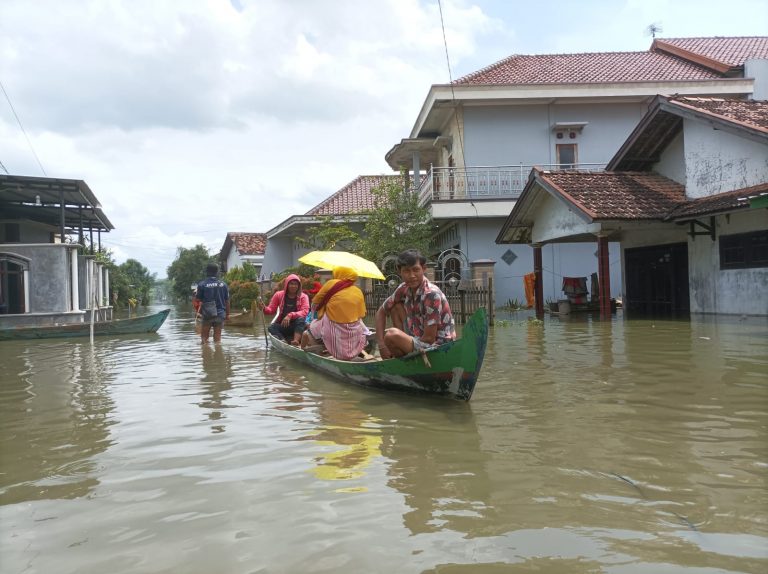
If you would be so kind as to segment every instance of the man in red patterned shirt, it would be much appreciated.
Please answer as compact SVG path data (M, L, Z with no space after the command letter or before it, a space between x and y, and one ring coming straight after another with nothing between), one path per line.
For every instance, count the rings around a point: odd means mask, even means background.
M415 250L408 250L398 255L397 266L402 282L390 297L386 299L377 312L375 320L378 345L382 358L400 357L409 353L427 349L455 339L455 329L453 317L447 299L441 290L424 276L426 258ZM387 316L391 317L393 328L386 329Z

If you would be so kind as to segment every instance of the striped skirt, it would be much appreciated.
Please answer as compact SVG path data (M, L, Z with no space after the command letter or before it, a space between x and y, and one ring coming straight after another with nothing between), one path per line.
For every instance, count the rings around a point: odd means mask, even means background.
M363 349L367 343L366 334L367 330L362 321L350 323L337 323L330 320L326 314L320 319L316 319L311 322L308 329L313 338L321 340L330 354L335 358L343 360L349 360L357 356Z

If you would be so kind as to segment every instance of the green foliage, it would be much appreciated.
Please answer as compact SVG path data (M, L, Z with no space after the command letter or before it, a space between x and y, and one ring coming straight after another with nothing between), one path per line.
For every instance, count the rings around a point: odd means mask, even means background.
M417 193L412 191L400 180L390 180L373 189L374 207L369 213L364 235L361 241L359 254L372 261L379 262L389 253L398 253L406 249L417 249L426 255L428 252L432 229L430 212L427 208L419 206Z
M258 274L255 266L246 262L241 266L235 267L231 269L224 275L223 280L228 284L237 281L256 281L258 278Z
M155 279L143 265L138 261L134 259L129 259L119 266L121 272L127 280L128 284L128 298L134 298L142 305L148 305L150 299L149 294L150 290L154 283Z
M316 267L300 263L299 265L287 268L272 277L272 281L276 283L282 283L283 279L290 274L296 274L302 279L303 289L304 287L304 281L314 277L317 269ZM311 286L311 281L309 285Z
M231 282L227 280L230 294L230 305L233 310L242 308L246 309L250 309L252 302L258 300L261 294L259 284L253 281L232 280Z
M210 255L207 248L203 244L199 244L192 248L179 247L177 251L177 255L175 259L167 269L167 274L168 278L172 283L172 293L177 299L187 300L193 295L191 285L198 282L204 278L205 272L205 268L208 263L215 263L214 257Z
M522 302L516 298L513 299L508 299L507 303L502 306L501 305L501 309L505 311L514 311L527 309L527 306Z
M148 305L150 301L150 292L155 282L155 276L148 271L140 262L134 259L129 259L119 266L115 263L111 250L103 248L94 253L95 260L104 264L109 271L111 298L109 303L119 309L124 308L129 304L129 300L134 299L143 305Z
M307 237L302 237L298 236L294 238L297 243L302 246L312 250L341 250L354 252L358 251L361 238L356 232L349 228L347 219L342 223L336 222L332 216L321 216L319 225L311 227L307 233Z

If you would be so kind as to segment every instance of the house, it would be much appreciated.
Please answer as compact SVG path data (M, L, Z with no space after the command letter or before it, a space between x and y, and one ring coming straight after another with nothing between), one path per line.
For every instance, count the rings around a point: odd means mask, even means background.
M366 213L375 207L374 198L371 190L388 181L403 181L399 175L360 175L304 214L292 216L266 232L267 246L262 274L266 276L297 265L298 258L310 251L309 247L296 240L297 237L307 238L310 230L327 220L344 224L357 233L362 233L367 219Z
M533 170L519 200L507 218L496 240L501 244L530 244L537 253L544 244L585 241L598 245L600 282L608 279L608 267L614 264L602 253L608 241L619 242L625 310L635 314L662 314L695 313L768 315L768 101L742 100L709 97L657 96L646 114L609 162L606 171L599 173ZM601 312L606 313L607 294L601 291ZM542 312L540 292L536 310Z
M496 301L524 300L523 276L533 268L533 253L529 248L495 241L498 231L519 198L534 165L544 171L563 169L601 171L638 123L657 94L700 95L733 98L764 97L768 89L768 37L743 38L699 38L655 39L648 51L538 55L515 55L445 85L432 85L409 135L391 148L385 157L391 168L417 174L414 186L438 225L431 255L441 268L458 260L462 267L475 260L491 259L494 263ZM562 276L587 276L598 269L594 240L586 244L545 242L540 250L545 298L561 299ZM622 283L618 265L610 266L611 295L619 295ZM606 247L610 262L619 261L618 244L611 240Z
M92 255L95 243L101 248L101 233L115 228L104 213L98 200L84 181L80 180L4 175L0 175L0 326L7 327L27 325L40 326L83 322L89 319L91 310L97 308L102 318L111 319L109 271ZM91 246L90 254L82 254L87 234ZM78 242L69 242L74 235Z
M242 267L243 263L248 263L252 265L256 268L257 275L260 275L263 264L267 240L266 234L262 233L228 232L219 254L220 265L222 273L230 270L236 267Z

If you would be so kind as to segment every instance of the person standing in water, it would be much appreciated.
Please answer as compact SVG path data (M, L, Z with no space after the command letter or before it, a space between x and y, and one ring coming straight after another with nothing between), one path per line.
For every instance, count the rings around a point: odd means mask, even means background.
M213 339L215 343L220 342L223 323L230 315L230 304L228 287L226 283L218 278L218 265L211 263L206 266L206 278L198 283L195 298L199 303L195 310L202 315L201 342L204 344L208 342L211 328L213 327Z

